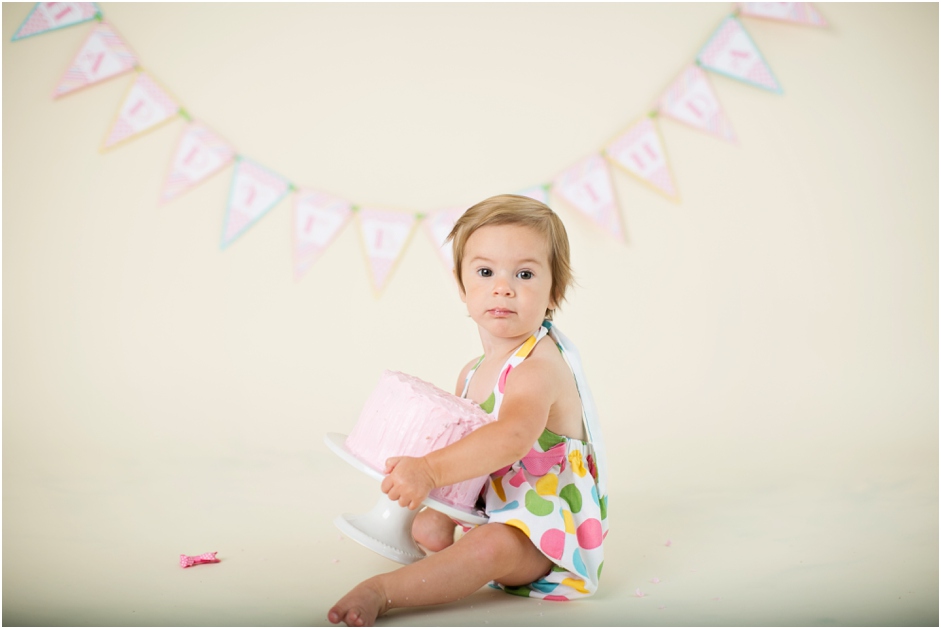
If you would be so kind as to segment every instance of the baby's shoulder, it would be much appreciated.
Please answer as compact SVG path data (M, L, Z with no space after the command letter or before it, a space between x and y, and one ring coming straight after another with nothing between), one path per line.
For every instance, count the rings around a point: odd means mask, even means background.
M529 363L531 368L538 371L546 377L555 379L566 378L569 376L570 370L558 347L555 343L552 338L547 338L536 344L529 357L523 363Z

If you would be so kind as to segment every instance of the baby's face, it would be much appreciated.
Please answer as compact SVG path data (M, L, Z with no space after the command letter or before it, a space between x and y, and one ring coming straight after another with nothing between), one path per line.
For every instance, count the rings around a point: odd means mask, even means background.
M528 335L535 331L543 319L547 308L552 306L550 297L552 281L547 240L542 234L528 227L519 225L494 225L479 228L467 239L462 262L462 276L464 290L461 294L470 315L481 328L498 338L513 338Z

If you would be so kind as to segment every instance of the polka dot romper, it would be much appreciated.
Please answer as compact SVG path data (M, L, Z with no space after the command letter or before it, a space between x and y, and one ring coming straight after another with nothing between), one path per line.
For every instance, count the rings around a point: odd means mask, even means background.
M525 586L513 587L491 584L512 594L561 601L588 596L596 592L603 564L603 540L607 533L607 496L600 496L597 484L598 475L594 451L590 443L559 435L546 428L527 455L520 461L493 473L485 493L485 508L491 523L503 523L518 528L528 536L536 547L554 563L550 572L538 580ZM488 413L498 415L507 375L528 356L535 346L550 331L551 323L545 320L541 327L510 358L504 366L493 393L481 406ZM468 373L462 397L466 395L475 367Z

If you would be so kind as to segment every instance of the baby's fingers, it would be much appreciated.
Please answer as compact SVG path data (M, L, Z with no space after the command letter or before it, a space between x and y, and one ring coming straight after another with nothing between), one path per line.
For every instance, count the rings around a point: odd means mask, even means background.
M403 457L391 457L386 460L385 469L385 473L389 474Z

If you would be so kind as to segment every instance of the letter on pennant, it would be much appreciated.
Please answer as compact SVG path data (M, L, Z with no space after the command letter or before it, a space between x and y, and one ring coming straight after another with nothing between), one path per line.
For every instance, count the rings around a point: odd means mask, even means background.
M163 188L161 201L165 202L182 194L220 170L234 159L235 151L231 146L202 124L197 122L191 122L184 129Z
M101 148L106 149L172 119L179 111L179 104L146 73L140 73L128 92L120 108L115 121Z
M719 27L699 54L697 58L701 66L709 70L776 93L781 93L781 88L764 59L740 22L735 17L728 17Z
M134 54L109 24L102 22L95 27L78 52L53 93L54 99L76 90L131 71L138 64Z
M658 106L660 113L731 143L735 143L735 136L730 123L722 110L718 100L713 91L704 72L695 65L689 65L659 99Z
M294 272L296 281L308 270L335 238L352 217L352 204L346 200L313 190L300 190L296 196L294 206Z
M623 241L624 237L610 173L606 161L599 155L593 155L577 163L558 176L553 183L553 191L558 194L576 209L586 215L611 234Z
M94 18L99 11L96 3L78 2L37 2L12 39L12 41L85 22Z
M746 16L771 19L806 25L824 27L828 24L815 8L810 3L804 2L746 2L738 3L741 14Z
M357 212L361 236L370 270L370 275L375 293L380 293L384 287L415 228L415 217L410 214L380 209L363 209Z
M605 153L609 158L628 172L654 187L658 191L675 200L678 196L669 167L663 143L654 123L648 116L633 125L623 134L610 143L605 149Z
M222 244L223 249L256 222L282 199L289 189L290 182L247 159L239 159L234 174L228 202Z

